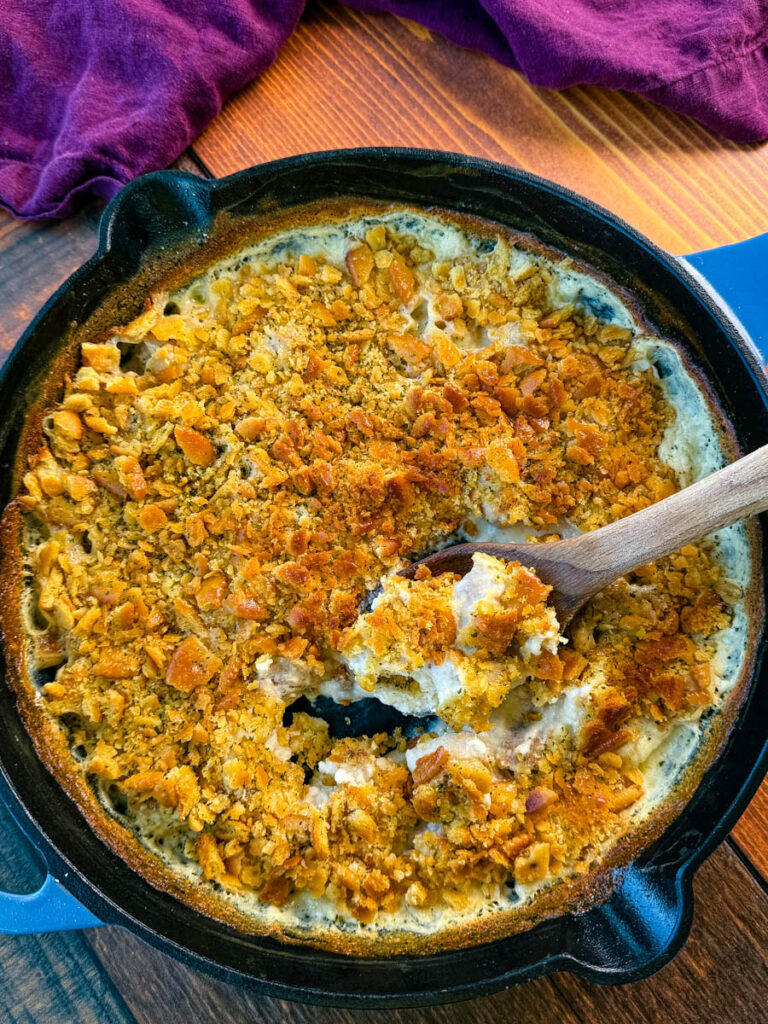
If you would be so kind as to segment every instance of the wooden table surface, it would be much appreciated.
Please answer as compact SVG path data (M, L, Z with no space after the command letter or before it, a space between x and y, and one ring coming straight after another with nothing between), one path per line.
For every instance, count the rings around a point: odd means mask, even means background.
M768 231L768 146L742 146L716 138L698 125L629 95L579 87L560 93L530 87L520 76L477 53L462 51L418 26L385 15L371 16L324 4L312 8L271 69L231 102L178 164L204 175L223 176L255 163L305 151L374 144L422 146L481 155L549 177L607 206L676 255L738 240ZM768 785L766 781L732 834L700 869L695 883L696 909L691 938L677 958L654 977L625 988L601 988L569 975L540 980L460 1006L421 1010L359 1012L310 1008L269 999L198 975L114 927L42 937L0 937L0 1021L32 1024L125 1024L225 1024L248 1021L325 1022L511 1022L617 1024L644 1022L766 1024L768 1010ZM99 208L94 206L66 222L26 224L0 218L0 356L11 347L43 301L94 249ZM0 883L15 891L31 891L43 876L35 856L0 807Z

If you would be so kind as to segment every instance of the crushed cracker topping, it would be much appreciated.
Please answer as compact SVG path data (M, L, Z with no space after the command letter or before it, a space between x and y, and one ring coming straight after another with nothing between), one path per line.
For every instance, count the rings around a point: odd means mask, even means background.
M508 238L471 239L451 258L440 257L391 219L352 224L344 260L284 247L271 259L245 258L220 266L175 294L154 296L143 314L105 341L82 343L79 367L45 421L45 441L30 459L21 500L30 526L25 554L37 614L45 626L34 633L35 665L50 674L40 699L83 757L82 770L100 785L121 793L135 822L163 814L206 879L280 907L302 892L327 899L364 924L407 906L413 914L438 906L463 915L508 884L536 886L585 871L598 851L624 834L647 786L635 741L644 728L695 719L714 704L713 635L729 625L733 600L711 549L702 542L641 570L597 596L577 619L565 647L524 644L552 625L546 588L524 567L510 566L502 601L479 601L468 624L453 614L454 577L401 581L390 575L417 554L441 545L479 517L536 531L597 528L672 494L679 484L658 450L672 414L652 374L632 362L633 331L598 319L578 303L557 304L552 263L514 249ZM441 666L465 645L464 690L441 707L442 732L335 739L317 715L285 712L295 700L349 674L354 653L407 662L399 686L414 688L413 666ZM549 730L548 716L571 693L580 719ZM384 577L384 599L366 616L360 605ZM376 694L379 670L359 673L357 685ZM515 728L533 739L514 747Z

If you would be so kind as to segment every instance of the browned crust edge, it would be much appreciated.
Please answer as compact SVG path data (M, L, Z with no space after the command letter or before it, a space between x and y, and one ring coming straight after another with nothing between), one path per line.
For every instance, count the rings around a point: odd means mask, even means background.
M747 691L756 656L756 642L764 627L764 610L759 568L760 532L754 520L747 525L753 567L746 599L749 625L746 656L739 680L727 697L707 736L671 794L643 824L628 833L587 875L558 883L535 898L532 905L490 913L430 935L361 927L353 933L332 927L305 931L294 924L260 921L236 907L232 901L209 885L186 880L141 844L133 833L107 813L81 771L72 772L72 758L61 729L48 716L27 671L27 640L22 618L23 573L21 551L22 509L12 500L0 519L0 630L6 649L9 681L17 697L20 714L40 759L103 843L156 888L182 901L194 910L243 932L358 957L389 955L424 955L482 944L523 931L542 921L568 912L583 912L610 899L628 865L663 833L690 800L706 772L724 749ZM46 375L36 385L14 464L13 487L16 492L28 458L40 444L44 411L59 395L64 377L73 370L81 340L106 334L117 321L139 313L148 291L177 287L218 261L280 229L397 209L432 214L481 236L503 233L508 239L558 262L567 255L525 234L488 220L431 207L357 200L335 200L318 202L242 218L220 215L210 236L201 244L191 243L150 258L127 287L118 287L83 325L73 323ZM731 458L740 455L733 428L724 415L708 382L678 348L686 368L705 394L713 418L720 430L723 450ZM572 258L572 266L608 287L630 310L642 327L653 333L635 297L604 274Z

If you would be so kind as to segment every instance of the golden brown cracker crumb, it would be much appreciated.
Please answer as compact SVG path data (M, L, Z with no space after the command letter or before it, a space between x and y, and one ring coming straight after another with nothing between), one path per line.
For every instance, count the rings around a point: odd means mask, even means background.
M415 912L438 905L463 914L505 882L534 885L580 872L604 843L620 839L647 783L631 747L640 723L691 720L713 704L712 635L730 623L729 594L711 549L702 542L641 570L597 596L573 625L568 646L558 648L543 584L525 566L507 566L503 597L478 601L468 623L460 625L454 606L456 578L421 575L406 589L389 575L405 562L455 536L468 519L484 517L530 530L600 527L672 493L679 483L658 449L672 415L655 378L629 359L633 331L597 320L585 307L553 298L551 263L534 258L510 272L510 243L504 236L438 260L424 240L381 222L358 226L338 267L318 252L294 252L224 264L174 295L153 296L149 309L109 340L82 343L79 366L49 415L43 445L29 460L21 503L31 528L24 556L43 626L34 640L38 666L59 667L42 691L47 710L85 754L83 771L123 793L135 820L156 811L183 830L186 851L208 879L282 907L301 891L331 899L364 925L407 904ZM409 664L387 684L413 693L413 667L460 665L463 690L440 710L449 735L407 767L420 742L398 734L334 740L324 722L304 711L283 717L295 699L333 681L352 685L351 658L364 649L383 662L395 652ZM520 756L501 747L467 755L451 744L465 726L496 736L493 714L520 687L519 727L546 721L547 708L567 691L583 687L584 726L538 736ZM384 600L362 617L360 604L384 577ZM376 691L381 673L359 673L358 685Z

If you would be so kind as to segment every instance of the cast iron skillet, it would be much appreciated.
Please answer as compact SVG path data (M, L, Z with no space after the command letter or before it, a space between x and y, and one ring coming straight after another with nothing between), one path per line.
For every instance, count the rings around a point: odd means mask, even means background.
M247 935L206 917L148 884L100 841L37 758L9 686L0 682L0 794L45 860L53 877L32 897L0 897L0 931L41 930L106 923L122 925L160 949L229 981L248 981L270 995L313 1003L369 1007L423 1005L476 997L555 970L569 970L596 982L624 983L645 977L671 959L685 940L692 918L692 877L699 864L727 834L768 768L768 674L762 667L763 637L749 695L723 755L709 771L687 807L657 842L634 862L607 903L581 915L565 915L493 944L419 958L354 959ZM0 508L9 500L11 465L31 379L47 365L71 320L83 322L109 291L135 274L148 250L203 236L217 213L255 214L267 204L282 207L324 198L353 196L440 206L494 220L527 232L605 272L634 293L661 334L682 344L710 381L746 452L768 441L768 385L753 346L687 270L610 213L571 192L522 172L466 156L404 149L361 149L299 156L254 168L217 182L175 172L152 173L128 185L103 213L98 253L55 294L25 332L0 377L0 404L5 412L0 430ZM766 569L768 546L763 540L762 563Z

